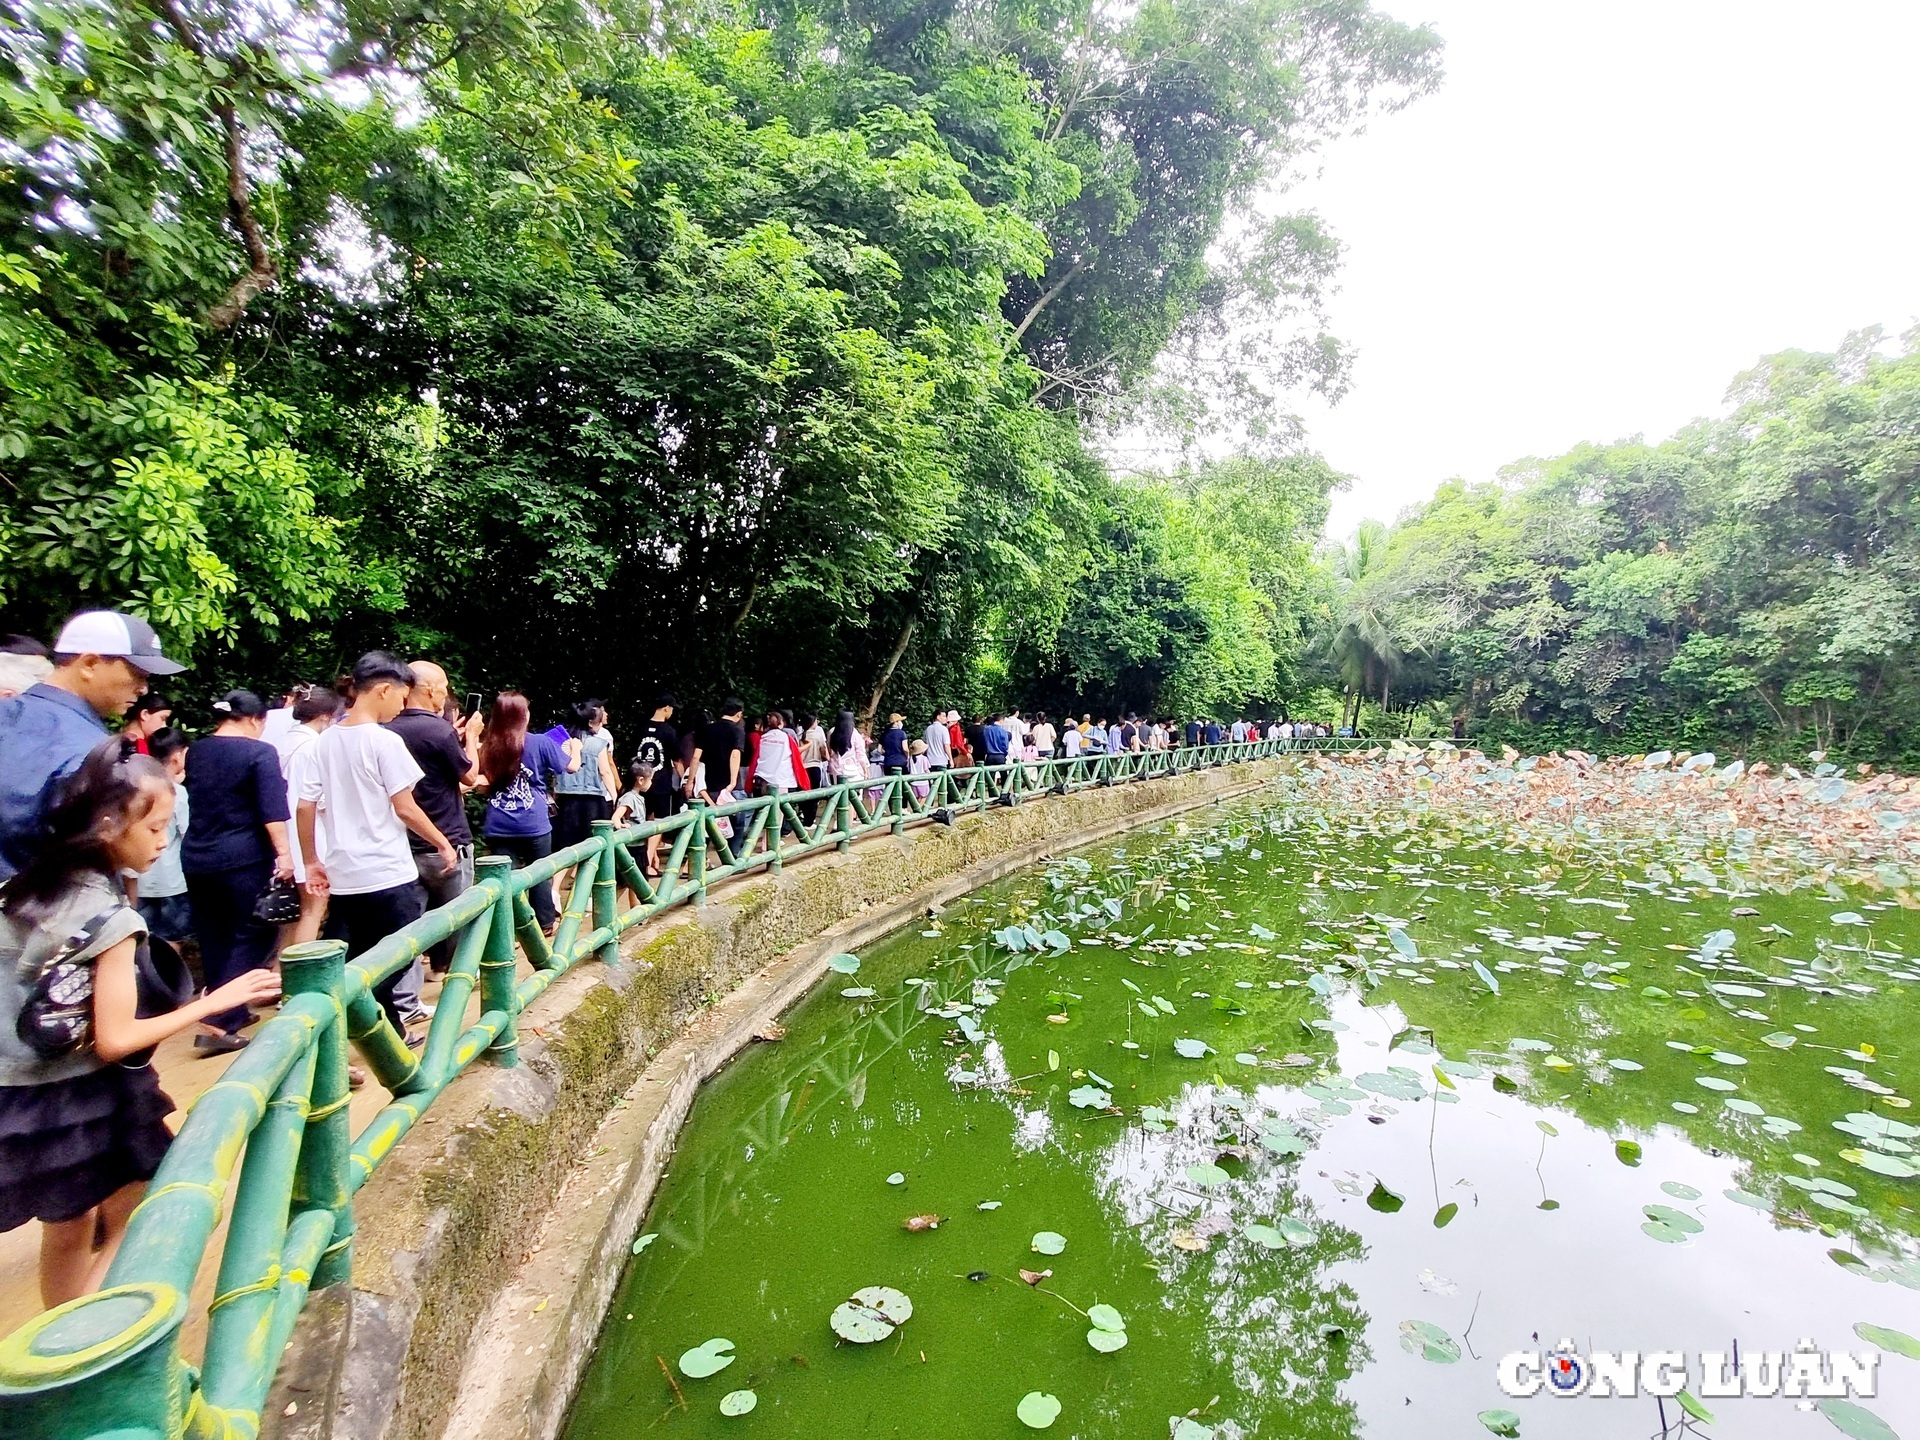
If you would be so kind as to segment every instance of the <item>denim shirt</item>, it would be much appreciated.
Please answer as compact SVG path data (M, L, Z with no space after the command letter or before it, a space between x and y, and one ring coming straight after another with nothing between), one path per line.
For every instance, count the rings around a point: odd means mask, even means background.
M12 876L25 864L38 837L44 807L53 784L77 771L86 754L108 736L105 724L83 700L65 690L42 683L0 702L0 881Z

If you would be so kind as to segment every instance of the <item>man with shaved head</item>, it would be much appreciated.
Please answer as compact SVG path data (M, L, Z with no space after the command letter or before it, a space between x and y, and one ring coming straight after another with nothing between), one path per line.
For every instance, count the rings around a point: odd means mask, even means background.
M454 848L457 863L449 870L439 855L416 836L411 837L417 870L430 909L449 903L473 885L473 840L462 797L475 780L482 717L476 712L456 728L442 716L449 696L449 680L443 668L430 660L410 661L414 679L404 710L387 726L399 735L423 773L412 792L417 803ZM451 963L453 943L450 939L432 946L428 956L435 973L445 973Z

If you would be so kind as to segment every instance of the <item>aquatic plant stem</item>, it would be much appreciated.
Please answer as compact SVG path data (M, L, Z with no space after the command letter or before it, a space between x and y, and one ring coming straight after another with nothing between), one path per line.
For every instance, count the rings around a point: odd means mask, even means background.
M663 1356L656 1354L655 1359L662 1373L667 1380L682 1410L686 1412L689 1408L684 1394Z
M1058 1293L1039 1285L1031 1286L1036 1292L1048 1295L1066 1305L1084 1318L1090 1318L1087 1311L1082 1309Z

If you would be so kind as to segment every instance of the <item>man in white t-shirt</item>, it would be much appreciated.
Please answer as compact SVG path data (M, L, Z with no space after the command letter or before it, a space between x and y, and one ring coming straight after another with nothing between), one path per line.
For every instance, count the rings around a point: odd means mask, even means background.
M346 940L350 959L425 914L426 898L406 833L410 829L438 852L445 870L459 863L453 847L420 807L411 790L424 773L399 735L384 726L399 714L415 681L411 669L385 651L365 654L353 669L355 699L347 714L305 747L296 802L300 849L307 858L306 889L328 900L327 936ZM374 990L397 1029L427 1015L419 1000L420 968L418 958Z
M948 723L949 711L942 709L936 713L923 733L929 769L933 771L945 770L951 768L951 734Z

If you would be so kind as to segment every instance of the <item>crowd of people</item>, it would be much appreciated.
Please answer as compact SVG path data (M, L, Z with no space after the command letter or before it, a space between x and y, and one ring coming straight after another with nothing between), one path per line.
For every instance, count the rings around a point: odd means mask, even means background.
M773 707L751 720L737 697L696 715L661 693L631 739L624 771L604 703L582 699L548 730L534 730L528 698L514 690L456 705L442 666L373 650L334 682L297 685L272 704L243 688L215 700L202 734L191 738L151 681L182 671L144 620L117 611L87 611L68 621L50 649L17 637L0 641L0 1021L0 1124L0 1232L42 1221L41 1290L49 1306L94 1289L168 1143L169 1101L148 1061L159 1042L191 1028L195 1053L223 1056L245 1047L255 1012L279 999L276 957L285 945L329 936L357 955L473 885L476 844L523 867L590 836L596 820L624 826L759 795L801 794L850 781L1329 733L1311 722L1046 715L942 709L913 731L898 712L877 728L843 709L832 720ZM452 964L449 940L375 988L390 1021L414 1044L424 1043L431 982ZM551 936L558 916L551 880L527 892L537 922ZM748 830L722 814L714 827L739 856ZM661 836L644 843L646 873L661 874Z

